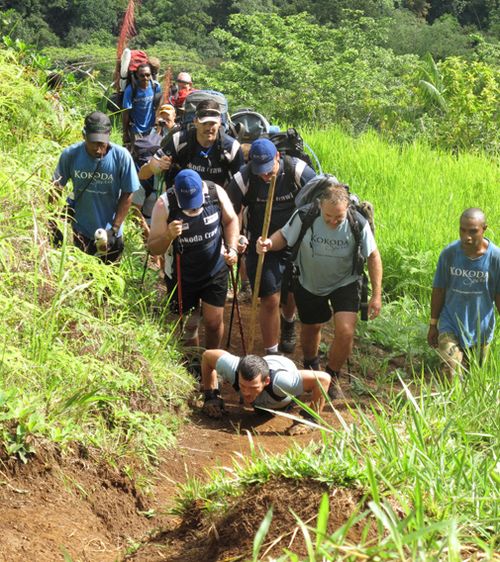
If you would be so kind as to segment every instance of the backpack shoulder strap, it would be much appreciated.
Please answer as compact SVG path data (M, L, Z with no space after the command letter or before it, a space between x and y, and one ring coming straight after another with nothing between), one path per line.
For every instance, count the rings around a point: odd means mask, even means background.
M268 385L264 388L264 392L265 392L272 397L275 401L279 402L283 401L286 397L278 395L273 389L273 385L276 374L275 370L270 369L270 381Z
M208 196L211 203L220 206L220 202L217 190L217 187L215 183L211 181L207 180L205 182L207 186L208 190Z
M284 178L286 185L291 187L291 192L295 196L300 188L296 181L296 161L294 161L293 157L285 153L284 158Z
M297 258L298 252L302 241L308 229L311 228L313 223L320 213L319 204L317 200L297 210L302 222L298 237L291 249L289 257L289 261L292 262Z
M173 188L169 188L166 192L166 196L168 201L169 211L169 215L167 219L167 223L169 223L173 221L174 220L173 216L179 209L177 199L175 196Z
M347 219L355 240L355 248L353 254L353 261L352 274L363 274L364 259L361 255L361 233L367 221L359 212L357 212L354 206L350 205L347 211Z

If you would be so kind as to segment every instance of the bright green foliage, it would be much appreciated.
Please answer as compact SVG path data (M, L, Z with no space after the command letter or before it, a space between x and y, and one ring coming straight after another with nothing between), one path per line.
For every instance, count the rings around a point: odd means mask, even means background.
M323 500L318 508L317 523L299 524L308 547L309 560L359 559L404 560L459 560L461 555L471 549L488 560L498 546L498 499L500 492L500 479L498 475L498 436L500 432L500 420L496 412L499 395L497 376L498 359L492 359L487 368L472 366L463 384L457 380L452 384L436 381L427 385L423 379L411 387L400 381L401 389L394 393L388 405L378 404L368 412L358 409L352 422L347 423L340 412L335 410L342 427L337 431L324 422L323 443L303 448L297 447L280 456L271 456L262 451L255 453L251 462L238 461L232 470L221 470L203 487L197 482L185 485L178 506L188 506L192 500L203 501L208 511L227 505L229 495L239 495L246 487L267 481L271 486L274 478L306 478L328 483L332 487L346 486L363 488L368 508L361 500L357 513L331 535L326 532L327 503ZM349 528L359 522L376 527L376 539L369 533L354 547L346 538ZM286 553L279 560L298 560L292 553ZM453 557L441 556L446 547L453 551Z
M223 62L218 72L209 83L224 90L238 104L256 107L272 119L285 122L317 124L336 121L358 130L370 124L377 125L383 116L397 103L404 104L406 91L401 86L401 75L409 72L415 61L410 58L397 58L377 45L385 30L372 19L360 17L338 29L319 26L310 22L306 14L284 18L273 15L233 16L230 21L230 32L216 30L215 37L224 45L227 62Z
M191 380L178 365L179 355L174 345L172 325L166 329L149 313L156 295L147 278L144 288L140 286L144 253L139 233L128 225L128 252L119 267L108 267L65 243L57 251L50 246L47 225L48 219L58 219L63 201L53 209L47 206L47 196L56 160L63 147L79 139L82 115L64 105L62 115L52 109L41 84L46 76L40 71L31 71L15 63L16 52L0 50L0 116L3 124L0 134L0 202L0 269L2 276L0 291L1 322L0 327L0 457L15 455L25 462L44 439L64 448L76 442L115 463L119 457L138 456L147 464L155 462L159 448L172 444L179 419L176 412L192 388ZM95 105L95 97L91 94L86 101Z
M433 269L440 251L448 243L458 238L458 218L466 207L481 207L490 219L489 237L498 244L498 222L496 217L500 216L500 200L497 195L500 176L498 161L485 156L462 153L456 156L445 152L431 150L423 141L401 147L389 144L371 131L355 139L336 129L305 133L305 138L315 151L322 163L324 171L332 173L345 182L362 198L371 201L375 206L376 235L384 262L384 289L392 296L410 294L426 301L429 295Z

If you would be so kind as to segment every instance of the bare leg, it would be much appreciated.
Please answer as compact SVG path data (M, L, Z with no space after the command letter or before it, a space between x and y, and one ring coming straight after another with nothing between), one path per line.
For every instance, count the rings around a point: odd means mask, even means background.
M263 344L265 349L278 345L280 326L280 313L279 309L280 293L278 292L260 299L260 304L259 315Z
M205 330L205 343L206 349L220 349L224 330L223 315L224 307L218 307L202 302L203 319Z
M334 321L335 333L333 341L330 347L328 358L328 366L334 371L339 372L347 359L350 355L353 347L353 342L357 319L357 314L353 312L339 312L334 314Z
M321 331L322 325L321 323L315 324L305 324L301 323L301 341L304 358L306 360L310 360L316 358L319 352L319 347L321 339Z

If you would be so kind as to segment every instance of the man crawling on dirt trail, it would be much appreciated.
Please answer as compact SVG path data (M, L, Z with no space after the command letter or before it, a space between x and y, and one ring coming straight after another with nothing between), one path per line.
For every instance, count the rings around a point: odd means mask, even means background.
M292 396L299 397L306 392L312 392L310 408L318 413L322 412L330 380L330 376L321 371L299 370L291 360L283 356L273 355L262 357L256 355L236 356L222 349L209 349L202 354L202 389L204 393L203 413L212 418L219 418L225 413L223 400L218 387L218 377L232 385L242 396L244 404L256 408L265 408L273 410L284 410L293 403ZM298 434L307 431L311 426L298 422L289 429L288 434ZM312 416L303 410L302 417L312 420Z

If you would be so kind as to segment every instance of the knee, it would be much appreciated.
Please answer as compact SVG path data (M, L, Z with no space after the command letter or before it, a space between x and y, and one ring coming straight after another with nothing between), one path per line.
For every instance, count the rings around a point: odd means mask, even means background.
M260 306L263 311L268 314L271 314L279 310L279 294L274 294L269 296L261 298Z
M355 330L348 327L343 327L341 328L335 327L335 338L339 344L343 346L350 347L353 345Z
M204 323L205 331L210 331L217 332L220 328L223 322L223 318L222 315L216 315L218 316L213 316L208 318L204 318Z

